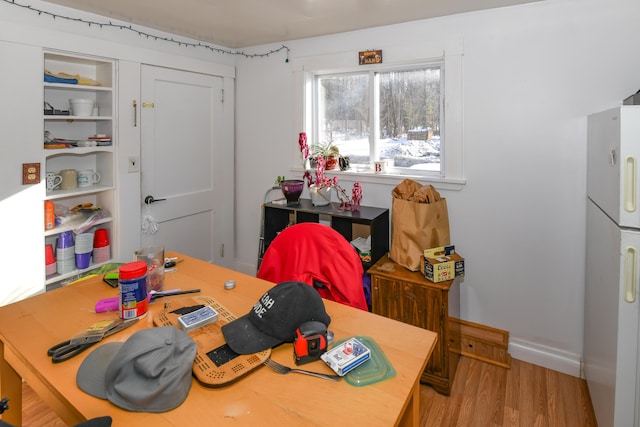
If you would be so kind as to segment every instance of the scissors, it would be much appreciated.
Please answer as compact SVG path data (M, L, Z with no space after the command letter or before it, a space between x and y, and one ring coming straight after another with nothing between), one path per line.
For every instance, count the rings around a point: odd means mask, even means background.
M49 348L47 352L48 356L51 356L53 364L65 361L84 351L104 338L122 330L130 326L139 320L138 318L128 320L118 319L106 320L95 323L85 330L68 340L66 340Z

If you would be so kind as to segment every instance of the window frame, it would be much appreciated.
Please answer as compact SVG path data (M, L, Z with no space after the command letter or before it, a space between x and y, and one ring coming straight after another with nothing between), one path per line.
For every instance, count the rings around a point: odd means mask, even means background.
M440 84L439 117L444 117L444 95L445 81L444 76L445 64L441 57L427 61L405 65L379 66L365 70L357 68L342 72L320 72L312 73L312 101L305 107L310 109L312 122L310 136L314 137L320 133L319 113L317 109L320 103L320 87L319 78L355 75L367 75L369 79L369 123L371 123L369 131L369 168L373 167L374 162L379 160L380 126L380 75L384 73L410 71L437 67L440 71ZM387 168L391 175L406 176L431 177L440 178L444 176L442 156L441 158L440 171L418 171L414 174L407 174L407 169L391 167ZM348 174L361 173L365 174L374 173L372 169L359 172L349 170ZM445 133L443 128L440 134L441 141Z
M295 58L292 60L294 79L294 110L301 113L294 118L294 129L307 132L308 141L314 141L315 126L312 106L315 101L314 82L317 75L341 74L352 72L384 71L432 65L439 62L442 68L441 75L443 82L443 102L441 138L444 143L441 155L441 169L439 174L414 174L390 172L383 174L377 174L372 171L331 171L343 179L363 182L397 184L398 179L409 178L432 184L438 188L460 190L466 182L463 171L462 90L462 69L463 44L461 39L438 42L428 42L418 45L383 47L384 64L357 65L357 51ZM292 156L292 171L303 171L296 143ZM374 98L369 101L374 104Z

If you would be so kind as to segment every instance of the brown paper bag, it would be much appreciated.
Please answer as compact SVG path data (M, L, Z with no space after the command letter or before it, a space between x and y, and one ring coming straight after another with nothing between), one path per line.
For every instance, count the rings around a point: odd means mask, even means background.
M391 247L389 256L392 260L410 270L417 272L420 268L420 261L425 249L442 246L450 245L450 234L448 212L446 199L441 198L432 186L416 186L415 181L405 180L393 190L391 230L392 234Z

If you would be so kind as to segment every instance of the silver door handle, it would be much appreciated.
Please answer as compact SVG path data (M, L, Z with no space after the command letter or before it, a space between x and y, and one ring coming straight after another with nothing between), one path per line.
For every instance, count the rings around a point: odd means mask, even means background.
M156 202L166 200L166 198L159 199L155 199L153 196L149 195L147 195L144 200L145 204L149 205Z

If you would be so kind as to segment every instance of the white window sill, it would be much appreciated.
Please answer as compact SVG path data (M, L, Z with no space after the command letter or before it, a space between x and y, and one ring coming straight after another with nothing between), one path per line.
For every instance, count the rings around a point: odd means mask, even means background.
M329 170L324 173L330 177L338 176L340 180L353 181L357 181L361 183L370 183L396 186L403 180L408 178L424 184L430 184L439 190L448 190L459 191L463 189L466 183L464 179L449 179L438 176L415 175L386 173L378 173L362 171L356 172L352 171ZM301 168L290 168L291 176L297 176L302 177L305 171ZM313 170L311 172L313 177Z

